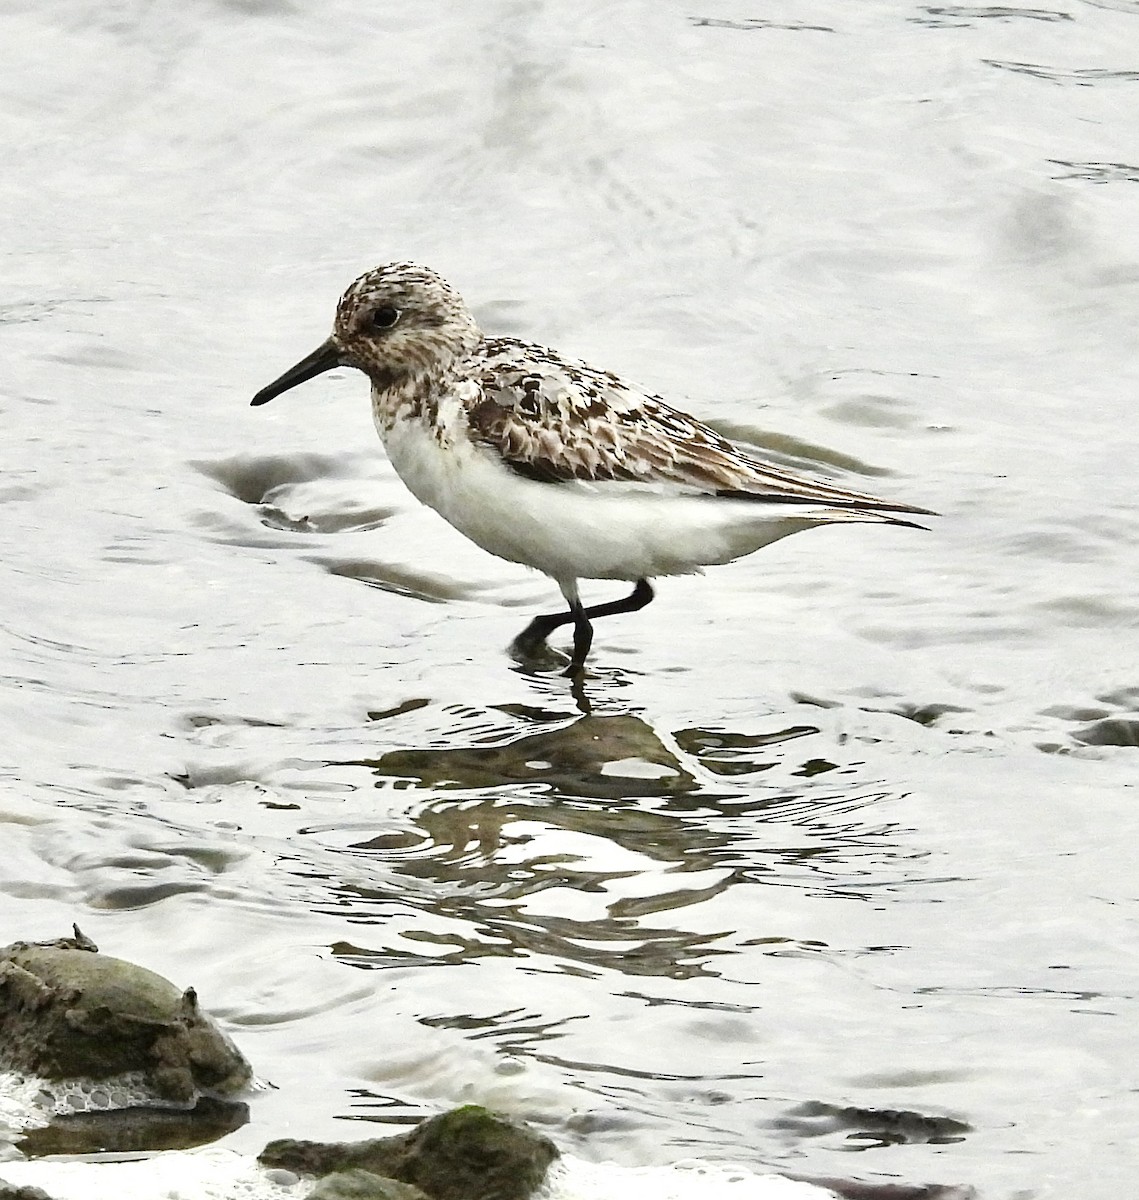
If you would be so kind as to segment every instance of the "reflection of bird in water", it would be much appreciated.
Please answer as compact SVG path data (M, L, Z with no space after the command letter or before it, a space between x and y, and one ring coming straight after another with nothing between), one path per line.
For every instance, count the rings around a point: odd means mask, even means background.
M580 675L592 642L592 619L640 609L652 601L651 577L697 572L706 565L726 563L798 531L841 521L913 525L891 513L926 514L927 510L803 479L766 464L690 416L612 375L538 345L509 338L484 338L460 295L435 272L403 261L376 268L357 279L341 297L330 339L254 396L256 406L329 369L354 366L371 379L373 416L393 466L414 495L487 552L543 571L559 584L569 610L536 617L514 643L522 654L536 649L562 624L574 625L574 648L567 675ZM578 595L581 578L636 581L625 598L586 608Z
M555 795L596 798L615 802L626 798L685 794L698 788L693 774L660 739L649 723L630 713L591 715L567 724L558 722L512 738L492 739L494 743L387 750L377 759L363 762L382 777L409 780L440 790L459 788L463 793L511 785L537 786Z

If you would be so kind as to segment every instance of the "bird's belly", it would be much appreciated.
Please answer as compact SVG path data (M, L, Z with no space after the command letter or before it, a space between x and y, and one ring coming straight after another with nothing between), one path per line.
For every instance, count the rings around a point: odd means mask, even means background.
M497 556L538 569L560 581L576 578L635 579L696 572L704 566L727 562L785 536L820 523L808 506L752 503L672 493L637 485L539 482L517 475L489 452L466 441L445 447L425 425L403 424L381 433L392 465L412 493L480 547Z

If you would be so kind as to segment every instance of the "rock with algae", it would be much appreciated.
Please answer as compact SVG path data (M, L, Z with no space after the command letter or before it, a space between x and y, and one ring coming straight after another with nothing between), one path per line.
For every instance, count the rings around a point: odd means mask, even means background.
M474 1105L461 1107L423 1121L407 1134L352 1143L318 1143L283 1139L269 1143L258 1158L263 1165L319 1176L357 1169L419 1188L431 1200L525 1200L541 1185L558 1152L552 1141L521 1124Z
M232 1042L200 1008L193 988L182 992L161 976L125 961L104 955L75 927L74 936L47 943L17 942L0 949L0 1066L52 1080L100 1081L127 1074L139 1080L153 1102L189 1105L201 1094L225 1096L245 1087L251 1079L251 1068Z

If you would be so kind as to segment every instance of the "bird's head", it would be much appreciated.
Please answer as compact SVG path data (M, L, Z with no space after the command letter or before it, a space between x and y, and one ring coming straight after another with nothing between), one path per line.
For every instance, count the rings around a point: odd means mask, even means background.
M381 391L393 387L410 377L446 372L454 362L472 352L481 340L480 330L458 292L434 271L410 262L396 262L376 268L355 279L339 300L332 334L322 345L256 394L251 403L259 406L303 382L336 367L349 366L362 370Z

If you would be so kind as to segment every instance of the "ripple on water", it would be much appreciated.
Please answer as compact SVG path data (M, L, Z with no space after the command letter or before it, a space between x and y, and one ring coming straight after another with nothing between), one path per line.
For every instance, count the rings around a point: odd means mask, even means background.
M201 461L191 464L205 476L218 482L232 496L254 509L261 525L284 533L325 534L366 531L380 527L404 505L378 502L391 486L376 481L382 465L377 455L332 455L300 454L259 456L244 454L213 461ZM224 513L209 512L198 515L198 524L223 536L221 540L243 544L242 525ZM375 492L375 502L368 503L368 491Z
M1139 183L1139 166L1121 162L1072 161L1057 159L1047 160L1063 170L1051 177L1057 180L1077 179L1096 184L1102 184L1118 182Z
M1053 23L1072 21L1076 18L1070 13L1062 10L1008 6L962 5L928 5L921 8L921 15L906 17L908 22L937 29L948 28L967 28L983 21L995 21L1001 23L1023 21Z
M1063 86L1093 87L1098 85L1125 82L1139 81L1139 70L1090 67L1080 68L1062 68L1027 62L990 59L982 59L985 64L994 68L1043 80Z

